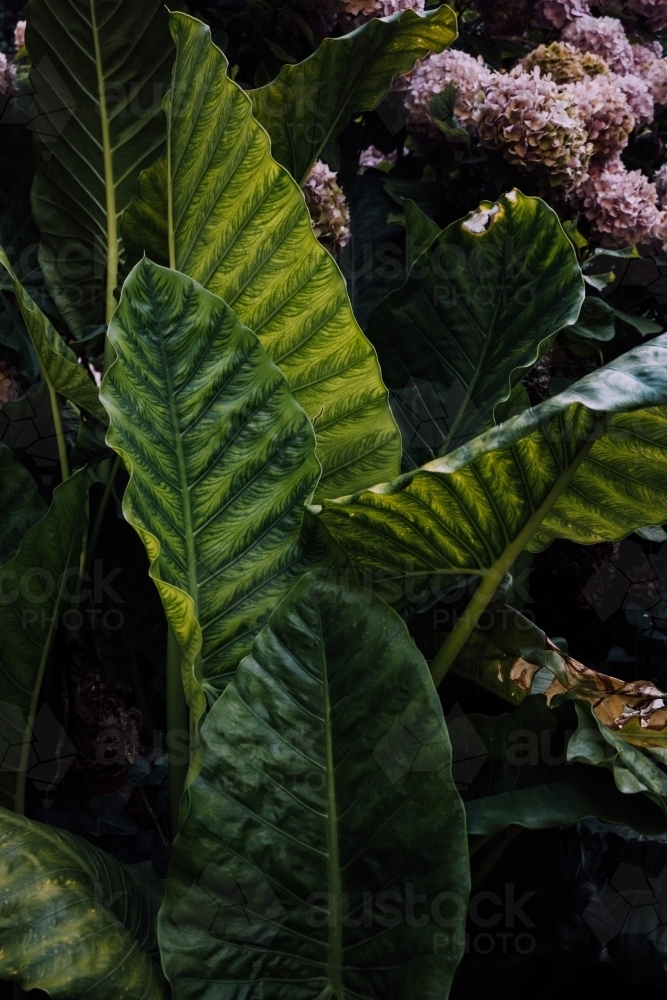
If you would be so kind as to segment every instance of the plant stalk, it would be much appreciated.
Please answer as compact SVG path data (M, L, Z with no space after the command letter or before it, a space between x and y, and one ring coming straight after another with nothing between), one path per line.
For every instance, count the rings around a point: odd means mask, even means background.
M172 840L177 835L180 825L180 804L189 765L189 716L183 688L181 669L181 650L170 627L167 642L167 736L170 809L172 828Z
M42 373L48 389L56 437L62 481L66 481L70 475L65 440L57 397L56 393L50 381L43 370Z
M479 585L462 615L430 664L431 675L435 686L439 686L485 611L502 581L558 499L565 490L601 433L601 425L598 424L583 445L573 462L563 471L545 499L533 513L520 533L507 546L500 557L482 574Z
M111 494L114 481L119 468L119 458L117 455L112 463L105 483L105 487L95 519L90 533L88 545L88 555L87 559L88 565L92 561L105 513Z

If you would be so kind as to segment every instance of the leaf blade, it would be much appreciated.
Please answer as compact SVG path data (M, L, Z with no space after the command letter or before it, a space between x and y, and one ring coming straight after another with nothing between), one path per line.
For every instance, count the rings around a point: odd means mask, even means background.
M155 902L141 889L142 881L134 871L80 838L0 809L0 868L5 918L0 925L0 972L17 980L25 989L41 988L54 997L77 998L92 994L103 1000L116 1000L119 995L131 1000L164 1000L166 993L162 973L143 949L154 947Z
M97 388L83 367L77 363L76 357L54 328L48 319L22 286L11 266L4 250L0 247L0 264L10 278L29 337L39 361L43 376L56 392L83 408L99 420L106 421L106 413L99 399Z
M126 280L108 336L118 356L103 380L102 398L110 417L109 445L120 454L132 474L123 502L125 516L141 535L151 560L151 574L159 588L172 629L184 653L183 678L186 697L196 720L204 714L206 697L213 701L226 684L271 609L309 562L326 556L316 542L308 555L300 538L304 527L304 501L312 492L319 476L312 425L291 395L285 379L251 331L241 325L227 304L186 276L142 259Z
M423 661L398 616L357 587L343 588L312 573L301 580L275 612L202 728L203 758L201 774L189 787L190 807L177 842L167 895L159 919L159 936L175 998L213 997L227 979L231 990L263 991L266 997L358 996L437 999L446 992L462 947L461 928L468 883L462 810L449 773L449 744L439 704ZM389 890L399 906L406 901L406 884L432 895L444 889L463 903L448 923L451 938L439 956L433 957L432 929L422 917L419 928L400 920L380 932L371 914L371 929L356 923L364 891L374 887ZM383 664L383 671L367 670L369 656ZM252 970L258 946L267 958ZM305 785L302 779L316 772L323 780ZM422 750L426 754L421 766L411 764ZM287 788L280 780L280 773L292 775ZM347 892L350 920L343 922ZM379 824L384 836L373 840Z
M169 187L166 156L141 176L138 198L124 216L124 230L130 243L159 263L169 262L226 301L243 323L253 330L286 377L297 400L317 427L318 455L323 470L319 493L336 496L398 470L400 443L374 351L353 318L343 278L332 258L315 239L302 193L286 171L271 158L269 136L252 117L249 97L227 77L227 58L211 43L209 28L187 15L172 14L170 22L178 50L169 102L169 138L172 169ZM171 217L167 202L168 189L174 193ZM172 253L167 219L173 217Z
M417 236L428 241L403 286L388 296L375 309L368 324L368 337L375 346L403 436L405 468L413 468L448 453L490 425L495 405L508 398L513 384L543 355L558 331L577 319L584 297L584 283L574 250L554 211L538 198L524 196L515 189L496 203L483 202L476 211L436 235L431 221L422 219ZM419 208L406 205L406 223L414 228Z
M167 13L159 0L123 0L114 6L113 17L100 1L30 0L27 16L27 45L32 65L30 77L37 112L32 127L42 148L36 158L37 170L31 196L33 214L44 240L39 259L50 291L72 332L79 333L87 325L108 321L115 305L116 273L120 257L118 230L120 215L134 197L139 173L158 155L164 143L165 128L161 104L170 78L173 49L168 30Z
M667 336L631 351L559 395L489 431L454 452L396 480L336 501L326 501L316 510L358 570L376 580L400 581L407 575L440 581L435 588L460 576L479 574L488 585L488 601L524 547L536 552L557 537L588 543L621 538L650 519L660 524L667 510L667 494L662 485L667 457Z
M327 141L339 133L352 115L374 109L387 94L394 76L408 73L418 60L433 52L440 53L457 38L456 16L450 8L443 6L425 13L409 10L384 18L376 18L340 38L325 38L313 54L298 65L282 67L276 79L263 87L249 91L254 116L270 135L274 158L286 168L300 185L304 184L310 170Z
M0 652L0 675L5 714L9 713L11 719L5 719L5 730L11 729L13 746L11 758L0 771L0 798L5 805L22 812L26 765L41 682L58 614L67 595L69 579L79 568L79 561L87 527L86 501L91 479L86 470L80 470L54 490L52 505L44 515L26 534L17 553L2 569L3 588L0 601L0 629L4 638Z

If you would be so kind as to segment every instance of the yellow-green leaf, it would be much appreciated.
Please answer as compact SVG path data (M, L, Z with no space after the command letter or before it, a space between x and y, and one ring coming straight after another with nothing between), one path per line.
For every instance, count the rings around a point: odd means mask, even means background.
M143 539L173 633L183 651L182 671L185 693L195 721L220 694L273 608L303 572L328 553L314 538L306 554L301 538L306 500L317 484L319 472L312 424L292 396L285 379L252 332L240 324L230 307L189 277L142 259L127 278L108 335L118 357L104 377L101 396L110 416L109 445L121 455L132 477L123 499L124 514Z
M76 357L57 332L51 323L23 287L14 272L5 251L0 247L0 265L9 277L29 336L39 361L42 375L52 389L99 419L106 422L106 413L99 399L98 391L90 375L77 361Z
M134 247L190 276L230 304L239 320L255 332L271 358L285 374L295 397L316 426L318 457L323 467L318 495L337 496L398 474L401 441L390 411L375 352L354 320L343 278L330 254L315 240L302 193L287 171L271 157L269 137L252 116L249 97L227 75L227 59L211 41L209 28L192 17L172 13L170 24L178 48L168 106L168 153L141 176L139 195L125 215L123 232Z
M61 1000L166 1000L167 990L158 961L152 961L148 952L156 950L155 925L161 890L149 862L134 866L124 865L82 839L62 830L26 819L0 808L0 976L20 984L26 990L38 988Z

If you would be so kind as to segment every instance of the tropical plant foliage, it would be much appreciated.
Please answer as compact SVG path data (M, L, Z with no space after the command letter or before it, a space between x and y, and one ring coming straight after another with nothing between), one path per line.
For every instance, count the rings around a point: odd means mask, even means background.
M18 180L2 214L0 363L0 976L60 998L331 1000L445 1000L463 954L468 897L519 830L544 831L593 819L651 837L667 832L667 699L656 678L619 677L576 659L513 601L514 578L551 545L608 546L602 575L616 572L621 543L648 552L651 576L628 570L630 580L657 594L665 559L656 550L667 518L667 337L655 316L625 312L602 301L596 258L632 259L628 249L590 253L585 239L543 199L507 184L454 221L435 211L428 163L420 180L381 182L381 155L358 162L359 129L391 132L392 99L415 64L456 41L457 16L446 6L347 23L338 36L318 37L298 4L282 8L248 87L250 23L240 13L199 17L152 2L30 0L14 65L0 64L13 129L33 133L35 165L29 208ZM637 336L582 375L535 394L531 379L554 351L613 341L617 317ZM398 269L357 282L360 234L375 242L403 226ZM336 259L325 246L329 223L345 243L341 192L328 165L351 161L352 244ZM456 93L444 90L429 112L446 140L472 147L453 111ZM288 53L281 17L291 19L313 50L299 61ZM516 755L517 732L543 754ZM442 713L460 699L474 710L466 717ZM480 758L462 782L459 763ZM40 248L30 264L30 232Z

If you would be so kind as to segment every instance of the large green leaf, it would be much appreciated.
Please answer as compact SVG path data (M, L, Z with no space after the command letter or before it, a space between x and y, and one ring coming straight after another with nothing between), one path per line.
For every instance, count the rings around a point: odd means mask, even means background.
M410 469L447 453L485 429L491 423L495 404L508 398L513 383L544 353L558 330L576 320L584 298L584 283L574 250L554 211L538 198L526 197L515 189L494 204L484 201L476 211L447 227L417 259L404 286L390 294L376 307L369 321L367 335L378 351L383 377L390 390L393 409L403 435L405 463ZM418 210L416 206L405 213L410 222Z
M135 246L159 263L169 263L227 301L242 322L257 334L272 359L285 374L297 400L317 427L317 453L323 468L320 494L339 496L398 473L400 438L389 408L375 353L354 320L342 275L331 257L315 239L302 193L288 173L271 158L269 136L252 117L250 99L227 75L227 59L211 41L208 27L183 14L172 14L170 24L178 48L168 111L170 175L167 179L167 154L141 176L139 196L125 215L124 231Z
M451 780L450 746L440 706L425 664L398 615L357 586L342 587L309 573L280 604L202 727L203 761L201 773L189 788L189 810L174 846L165 901L159 917L160 948L175 1000L244 997L349 1000L440 1000L448 995L452 975L462 952L468 885L467 856L463 808Z
M124 515L143 537L151 562L151 574L161 594L171 626L184 652L183 677L186 696L196 719L205 712L204 692L212 701L218 696L275 605L309 564L324 554L315 541L306 558L301 541L305 501L316 486L319 472L312 425L292 396L285 379L252 332L240 324L227 304L186 276L144 260L134 267L123 287L120 302L108 333L118 357L104 378L101 395L110 417L109 444L121 455L132 477L123 500Z
M4 563L14 556L25 534L45 513L47 508L37 491L36 484L27 470L14 456L8 447L0 442L0 564Z
M320 513L326 525L370 583L392 584L395 600L402 599L400 581L407 576L448 581L468 575L482 577L478 588L433 665L439 677L451 664L502 580L524 548L537 551L557 537L583 543L619 539L645 523L662 523L667 517L667 335L648 344L637 348L581 380L570 389L496 427L456 451L394 481L336 501L325 501ZM428 586L422 593L423 600L429 596Z
M5 756L0 774L0 803L21 812L23 808L25 774L38 698L47 658L59 615L70 595L75 592L74 575L77 571L87 528L87 495L91 480L87 471L81 470L54 490L52 505L44 516L27 532L16 555L3 565L0 575L0 678L1 700L11 716L11 734L7 730L7 717L3 735L13 746L12 752Z
M31 126L38 138L35 179L32 192L33 213L44 244L39 258L50 292L73 332L79 332L87 324L108 321L113 310L120 250L118 235L119 217L135 195L139 172L153 161L164 145L165 128L161 102L169 83L173 53L166 10L161 0L29 0L27 11L27 44L32 64L30 75L37 115Z
M442 232L440 228L429 216L425 214L416 202L410 198L404 198L404 218L406 233L406 269L409 274L416 258L421 255Z
M351 116L375 108L389 91L393 77L409 72L417 61L432 52L441 52L457 38L456 15L448 6L442 6L433 11L423 13L407 10L382 19L376 18L340 38L325 38L317 50L306 60L295 65L285 64L275 80L263 87L249 92L255 117L270 134L273 157L303 186L311 168L327 141L342 130Z
M12 979L26 989L40 988L53 997L74 1000L85 997L106 1000L166 1000L167 990L158 962L153 962L148 954L156 948L155 931L156 913L161 891L150 863L126 867L80 838L0 809L0 977Z
M32 345L38 358L42 375L50 389L60 394L102 421L106 421L106 413L99 399L98 391L90 375L77 361L76 357L57 332L48 319L22 286L14 272L4 251L0 247L0 265L9 276Z
M568 703L555 710L549 709L543 695L531 695L513 712L491 717L475 714L466 717L466 729L461 728L458 740L454 722L452 737L455 759L466 759L465 733L472 731L485 748L486 756L465 793L468 831L475 834L489 834L513 823L535 829L574 823L586 817L595 816L608 822L621 823L651 836L667 830L667 814L664 807L641 794L626 794L615 785L611 776L583 763L572 763L576 758L570 752L573 731L577 726L573 706Z

